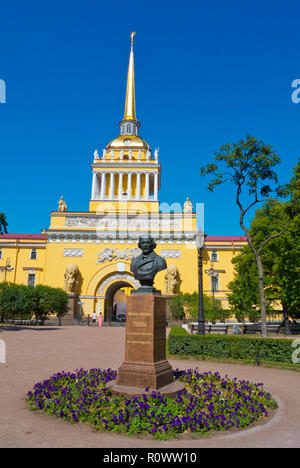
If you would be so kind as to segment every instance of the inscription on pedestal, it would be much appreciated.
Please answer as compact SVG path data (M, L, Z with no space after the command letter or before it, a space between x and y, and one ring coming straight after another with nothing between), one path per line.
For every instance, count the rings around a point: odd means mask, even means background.
M132 322L132 325L135 327L146 327L146 322Z

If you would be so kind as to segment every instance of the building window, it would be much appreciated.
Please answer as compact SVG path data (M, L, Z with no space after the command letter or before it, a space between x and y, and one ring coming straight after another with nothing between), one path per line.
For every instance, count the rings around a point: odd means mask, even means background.
M30 259L37 259L37 251L36 249L32 249L31 252Z
M217 262L218 260L218 253L215 251L214 250L211 254L211 262Z
M28 286L35 286L35 274L31 273L29 273L28 276Z
M217 274L216 276L212 276L211 279L211 290L214 291L218 291L219 289L219 278Z
M4 251L0 250L0 259L4 258L3 257L3 252Z

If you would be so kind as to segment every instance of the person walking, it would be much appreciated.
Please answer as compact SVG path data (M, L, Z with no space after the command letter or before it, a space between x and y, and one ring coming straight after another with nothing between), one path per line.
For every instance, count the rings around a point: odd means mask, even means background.
M103 325L103 316L101 312L99 315L98 324L98 326L101 328Z
M96 325L97 314L94 312L92 316L92 319L93 327L97 326Z

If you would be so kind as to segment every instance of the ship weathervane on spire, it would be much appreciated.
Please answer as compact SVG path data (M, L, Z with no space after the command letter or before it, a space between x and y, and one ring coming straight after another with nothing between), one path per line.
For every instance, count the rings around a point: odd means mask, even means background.
M130 36L131 38L131 46L133 46L133 39L136 33L137 32L132 32Z

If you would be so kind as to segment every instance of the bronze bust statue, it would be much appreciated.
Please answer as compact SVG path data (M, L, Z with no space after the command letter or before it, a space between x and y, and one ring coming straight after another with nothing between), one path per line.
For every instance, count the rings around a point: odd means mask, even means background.
M160 271L165 270L167 266L165 259L156 254L154 251L156 247L156 241L151 237L149 236L139 237L138 246L142 251L142 254L136 257L132 260L130 270L133 272L135 279L139 280L141 284L141 287L133 292L138 293L161 293L153 287L154 279L155 275Z

